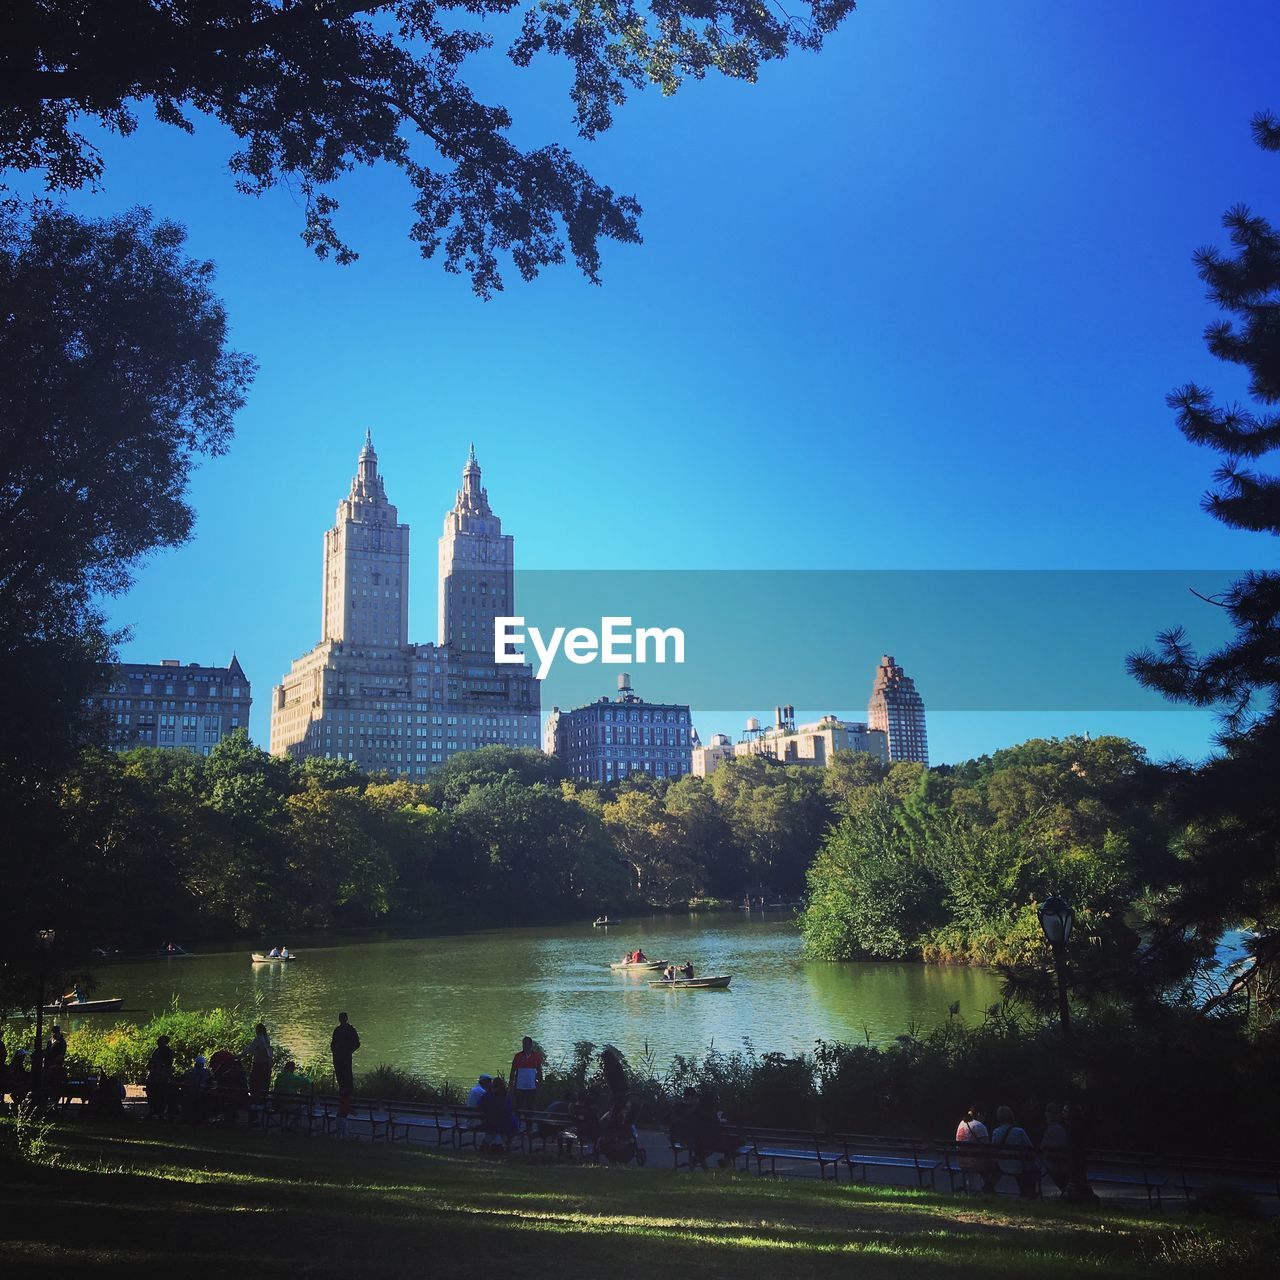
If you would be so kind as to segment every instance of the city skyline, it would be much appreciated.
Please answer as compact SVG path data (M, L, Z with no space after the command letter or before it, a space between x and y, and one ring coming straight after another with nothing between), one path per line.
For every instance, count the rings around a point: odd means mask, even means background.
M1229 398L1239 390L1200 342L1212 314L1189 258L1195 246L1222 241L1220 213L1234 202L1274 205L1274 167L1249 141L1247 121L1272 92L1268 31L1280 32L1274 6L1238 5L1236 23L1205 27L1195 5L1167 5L1156 24L1139 12L1102 10L991 6L859 11L821 54L766 68L758 90L730 84L690 85L675 103L643 94L585 158L646 205L644 247L606 247L601 290L559 270L479 305L460 282L420 263L404 236L394 175L356 173L344 187L342 217L363 256L349 269L316 263L296 241L296 208L283 193L248 202L215 177L224 144L214 129L189 137L144 121L132 139L99 138L107 166L102 193L68 202L96 214L144 201L190 227L192 251L215 259L236 342L263 367L229 455L205 464L191 489L199 519L193 544L150 561L130 595L108 603L112 622L134 627L123 661L173 654L220 662L234 647L258 688L269 688L314 602L305 531L328 517L328 477L348 465L352 432L371 424L385 453L423 486L399 496L411 523L434 522L469 440L503 464L503 518L522 535L522 563L539 568L1226 567L1274 561L1267 540L1215 525L1197 507L1215 459L1180 440L1162 398L1171 387L1197 377ZM1125 732L1162 754L1203 755L1214 727L1207 711L1110 714L930 713L931 756L943 763L1037 734ZM588 495L622 477L646 495L646 520L602 522L586 538L573 522L548 518L563 495ZM559 137L566 114L554 100L532 103L528 126ZM1203 63L1232 68L1202 102L1183 91ZM710 719L693 707L702 733L736 730L751 706ZM413 632L431 635L425 580L409 604ZM821 536L790 513L807 502L821 511ZM919 660L889 633L878 641L912 670ZM174 608L198 584L207 606ZM803 710L861 716L859 705ZM266 737L260 699L253 736ZM1259 36L1241 47L1237 26Z

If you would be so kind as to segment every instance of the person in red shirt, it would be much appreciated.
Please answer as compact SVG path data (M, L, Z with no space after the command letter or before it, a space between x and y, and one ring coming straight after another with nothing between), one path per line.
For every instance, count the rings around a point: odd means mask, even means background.
M525 1036L522 1042L522 1050L513 1057L509 1079L509 1088L514 1096L515 1106L518 1111L534 1110L537 1089L542 1080L544 1056L537 1050L531 1037Z

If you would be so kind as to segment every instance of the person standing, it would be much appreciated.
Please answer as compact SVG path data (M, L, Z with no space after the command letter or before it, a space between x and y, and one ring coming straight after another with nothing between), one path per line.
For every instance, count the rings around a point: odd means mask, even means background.
M353 1064L353 1054L362 1046L356 1029L349 1022L347 1012L340 1012L338 1016L338 1025L334 1030L331 1037L331 1052L334 1071L340 1096L350 1097L354 1091Z
M521 1111L534 1110L537 1090L542 1081L543 1067L543 1055L537 1050L531 1037L525 1036L522 1041L522 1050L513 1057L508 1084L514 1096L516 1110Z
M250 1046L251 1066L248 1084L251 1100L259 1102L264 1100L269 1089L273 1059L273 1052L265 1024L260 1023L255 1026L255 1036Z
M174 1054L170 1047L168 1035L160 1035L157 1039L156 1046L148 1060L144 1081L150 1117L157 1119L164 1119L168 1108L170 1088L172 1083Z
M51 1029L50 1037L44 1050L43 1063L45 1097L53 1104L61 1099L66 1080L66 1065L67 1043L59 1025L55 1024Z

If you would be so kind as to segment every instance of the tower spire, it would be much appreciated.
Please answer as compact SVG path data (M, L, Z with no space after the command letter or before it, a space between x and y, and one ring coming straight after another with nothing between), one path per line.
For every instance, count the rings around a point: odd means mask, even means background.
M481 470L476 457L473 441L469 448L468 457L463 470L463 487L458 492L455 511L486 516L492 515L488 502L487 493L481 485Z

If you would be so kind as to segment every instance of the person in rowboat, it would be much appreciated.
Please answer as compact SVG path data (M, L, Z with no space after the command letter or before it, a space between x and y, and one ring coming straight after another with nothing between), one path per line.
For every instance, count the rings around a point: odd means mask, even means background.
M692 979L694 976L694 969L691 962L686 961L684 965L679 971L680 975L686 979Z
M666 982L670 982L674 981L676 974L674 966L668 963L662 974L662 980Z
M633 962L638 964L642 963L646 963L648 959L641 947L634 952Z
M281 952L279 947L273 947L268 954L269 958L275 959L280 957Z

